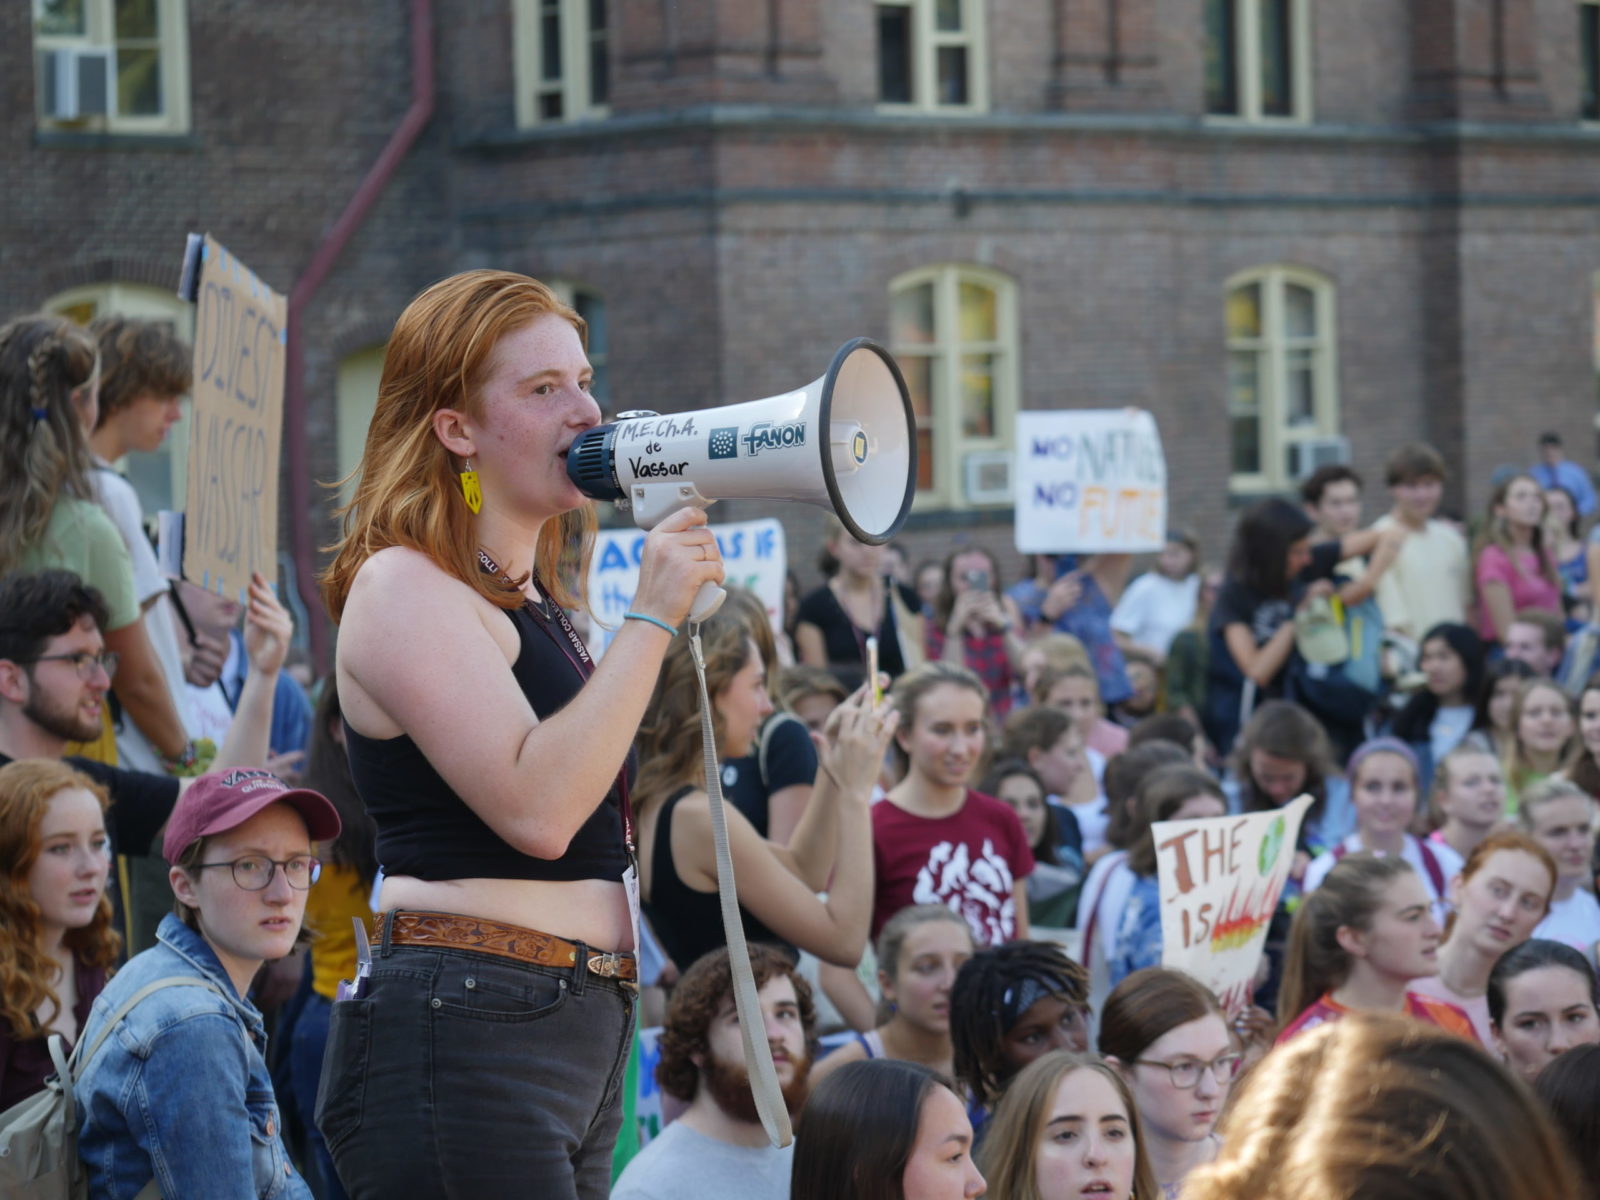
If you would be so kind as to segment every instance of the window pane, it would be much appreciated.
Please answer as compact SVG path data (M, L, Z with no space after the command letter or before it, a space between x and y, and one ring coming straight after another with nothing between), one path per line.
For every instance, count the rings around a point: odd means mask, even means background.
M936 11L936 28L942 32L959 32L962 28L962 0L937 0Z
M563 115L563 102L560 91L543 93L539 98L540 119L560 119Z
M975 283L961 282L958 289L959 334L962 343L997 341L996 293L990 288Z
M159 50L155 48L135 48L119 47L117 56L118 113L123 116L140 115L161 115L162 104Z
M1317 332L1316 325L1315 297L1311 289L1295 284L1286 284L1284 290L1285 331L1289 337L1315 337Z
M937 54L938 88L938 103L949 105L964 105L969 102L968 79L968 50L964 47L940 47Z
M1260 403L1259 380L1260 366L1258 353L1234 351L1228 355L1229 387L1229 411L1234 414L1253 413L1258 412Z
M879 100L885 103L910 103L912 99L911 30L911 13L909 8L897 5L881 5L877 8L879 44Z
M1260 0L1261 109L1264 115L1293 116L1292 42L1291 35L1291 0Z
M608 351L608 324L605 300L594 292L578 291L574 297L573 306L588 326L588 352L590 356L605 355Z
M1287 375L1285 405L1285 419L1289 428L1304 429L1314 429L1316 425L1316 410L1314 350L1296 350L1288 352L1286 364Z
M588 10L589 30L591 35L602 33L607 29L607 7L606 0L589 0Z
M1253 417L1236 417L1231 420L1231 470L1233 474L1259 474L1261 470L1260 426L1258 418Z
M1238 0L1206 0L1205 17L1206 36L1205 81L1205 106L1207 112L1217 114L1237 114L1239 110L1237 83L1235 9Z
M897 346L908 344L931 344L934 340L934 285L930 282L896 291L892 299L892 341Z
M1261 336L1261 288L1259 284L1247 284L1234 289L1228 294L1226 306L1227 329L1229 338L1253 338Z
M1592 4L1579 4L1582 75L1581 96L1581 116L1587 120L1600 120L1600 7Z
M38 0L35 27L37 33L43 35L82 35L86 33L85 0Z
M905 379L914 414L920 427L931 422L932 408L931 382L932 378L932 359L927 355L898 355L898 361Z
M159 37L157 0L115 0L115 30L117 39L146 38L152 39Z
M544 7L540 23L541 78L545 80L559 80L562 75L562 35L559 9L556 5L547 3Z
M996 356L991 354L978 355L963 355L961 362L961 414L963 437L988 438L995 434L994 403Z
M592 39L590 43L589 78L591 104L598 106L605 105L608 101L609 87L609 58L606 40L603 34Z

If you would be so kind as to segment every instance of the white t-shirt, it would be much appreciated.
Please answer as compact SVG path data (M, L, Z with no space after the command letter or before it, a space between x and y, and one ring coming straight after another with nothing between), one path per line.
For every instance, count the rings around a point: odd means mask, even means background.
M780 1149L767 1144L755 1147L737 1146L702 1135L677 1120L669 1124L629 1162L611 1191L611 1200L789 1200L794 1143Z
M1422 880L1433 902L1434 915L1442 924L1448 912L1448 883L1463 867L1462 857L1448 845L1430 840L1426 847L1438 868L1440 886L1436 884L1433 873L1428 870L1423 844L1414 836L1407 833L1401 855ZM1308 894L1318 888L1338 860L1331 851L1316 857L1307 868L1302 890ZM1342 843L1346 854L1362 852L1364 848L1358 831L1348 836Z
M1109 813L1103 789L1103 776L1106 763L1106 757L1093 749L1085 748L1085 754L1096 782L1097 792L1095 799L1089 802L1067 806L1077 819L1082 839L1082 850L1086 857L1093 854L1106 845L1106 834L1109 823ZM1052 800L1061 803L1061 797L1051 796Z
M97 500L110 517L127 547L132 565L136 598L142 607L155 596L155 602L145 609L144 625L181 721L191 736L195 736L187 703L187 689L168 586L142 524L142 508L132 485L105 462L97 459L89 478ZM165 774L165 768L158 754L130 719L125 719L116 739L121 767Z
M1154 649L1165 655L1176 635L1192 622L1196 608L1200 579L1196 572L1176 582L1156 571L1149 571L1133 580L1125 590L1111 617L1112 629L1129 637L1134 643Z
M1097 1034L1098 1015L1111 991L1108 956L1115 939L1118 926L1137 878L1126 862L1126 852L1112 851L1099 858L1092 867L1080 893L1077 929L1084 966L1090 977L1088 1020L1092 1045ZM1093 925L1092 942L1089 938L1091 918Z
M1593 894L1580 887L1567 899L1553 903L1548 914L1535 929L1532 936L1562 942L1578 950L1594 965L1596 945L1600 940L1600 903Z

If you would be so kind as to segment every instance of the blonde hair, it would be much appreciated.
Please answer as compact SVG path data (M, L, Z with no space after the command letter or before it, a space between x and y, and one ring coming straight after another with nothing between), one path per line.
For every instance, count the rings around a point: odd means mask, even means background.
M1457 764L1468 758L1486 758L1496 763L1498 769L1501 765L1493 751L1469 742L1462 742L1450 750L1436 765L1428 800L1426 818L1430 831L1441 828L1446 824L1448 817L1443 808L1443 801L1456 781ZM1502 797L1505 790L1502 780Z
M358 570L371 555L391 546L403 546L426 554L441 568L499 607L511 609L523 604L522 579L508 581L479 569L473 515L461 498L457 464L433 431L433 413L447 407L475 415L480 412L479 390L496 344L507 334L542 316L555 315L571 323L587 345L584 320L540 281L506 271L476 270L449 277L426 288L400 314L388 343L376 408L367 435L355 496L339 510L344 532L321 579L324 599L333 620L338 621ZM597 524L593 504L587 504L542 524L532 568L547 596L564 608L582 604L582 590ZM576 559L563 571L563 555L576 545Z
M1001 1098L976 1155L989 1188L988 1194L999 1200L1036 1200L1040 1192L1036 1168L1036 1152L1062 1079L1075 1071L1084 1070L1098 1074L1109 1081L1125 1109L1136 1147L1132 1196L1141 1200L1162 1194L1148 1158L1141 1119L1127 1082L1099 1057L1055 1050L1031 1063L1014 1078Z
M93 378L97 360L96 344L87 332L58 315L38 314L14 320L0 328L0 577L17 568L22 552L42 541L59 495L94 500L88 477L92 460L85 431L71 399L73 392Z
M1184 1183L1183 1200L1526 1200L1579 1200L1579 1179L1558 1133L1529 1091L1473 1042L1411 1018L1387 1014L1353 1014L1314 1029L1272 1052L1250 1076L1221 1128L1222 1148L1215 1162L1196 1169Z
M1581 745L1581 740L1576 737L1576 721L1572 700L1554 680L1542 677L1526 679L1518 688L1510 714L1509 732L1502 765L1505 786L1520 798L1522 791L1533 781L1536 771L1524 752L1520 728L1521 719L1529 697L1536 691L1547 690L1558 696L1567 707L1574 731L1557 757L1561 764L1569 760L1574 743Z

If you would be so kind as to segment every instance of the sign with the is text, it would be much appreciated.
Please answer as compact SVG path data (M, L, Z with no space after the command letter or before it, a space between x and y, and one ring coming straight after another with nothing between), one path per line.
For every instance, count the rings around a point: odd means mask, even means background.
M1157 857L1163 949L1162 966L1190 974L1215 994L1231 1018L1247 1007L1269 926L1293 863L1299 829L1314 799L1305 794L1281 808L1270 811L1196 820L1160 822L1152 826Z
M193 376L193 409L184 536L183 574L202 588L238 597L247 589L252 571L261 571L270 581L276 574L279 470L286 359L286 301L209 235L204 238L197 286Z
M1118 551L1140 552L1161 550L1165 537L1167 510L1167 473L1160 437L1153 416L1141 409L1027 411L1016 414L1015 483L1015 539L1019 553L1038 553Z

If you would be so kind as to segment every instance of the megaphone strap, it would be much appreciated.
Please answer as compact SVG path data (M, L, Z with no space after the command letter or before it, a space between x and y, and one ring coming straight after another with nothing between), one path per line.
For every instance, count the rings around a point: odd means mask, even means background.
M707 798L712 822L717 869L718 891L746 1067L758 1116L771 1143L779 1148L791 1144L794 1135L768 1043L739 908L724 805L698 622L689 623L689 643L700 690L700 706Z

